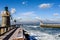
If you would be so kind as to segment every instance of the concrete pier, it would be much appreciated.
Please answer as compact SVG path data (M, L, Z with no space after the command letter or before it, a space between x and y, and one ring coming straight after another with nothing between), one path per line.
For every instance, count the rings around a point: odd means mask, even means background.
M23 33L23 29L19 28L15 31L15 33L8 39L11 40L25 40L25 37Z

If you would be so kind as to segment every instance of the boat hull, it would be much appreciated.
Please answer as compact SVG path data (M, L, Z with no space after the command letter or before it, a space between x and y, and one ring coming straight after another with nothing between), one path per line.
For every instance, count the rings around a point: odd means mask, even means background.
M47 28L60 28L60 25L40 25L40 27Z

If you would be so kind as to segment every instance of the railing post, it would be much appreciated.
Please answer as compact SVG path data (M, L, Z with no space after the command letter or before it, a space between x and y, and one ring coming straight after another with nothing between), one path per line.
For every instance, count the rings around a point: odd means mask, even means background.
M1 27L0 29L0 36L1 34Z
M3 34L4 30L2 28L1 30L1 34Z
M3 33L5 33L5 28L1 28L3 29Z
M6 29L5 27L5 31L6 33Z
M6 29L6 33L8 30L8 26Z

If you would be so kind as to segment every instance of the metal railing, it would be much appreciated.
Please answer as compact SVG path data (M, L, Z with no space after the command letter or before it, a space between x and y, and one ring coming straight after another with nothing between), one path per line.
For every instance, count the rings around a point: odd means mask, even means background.
M6 33L15 28L15 25L11 25L11 27L0 27L0 36L4 35Z

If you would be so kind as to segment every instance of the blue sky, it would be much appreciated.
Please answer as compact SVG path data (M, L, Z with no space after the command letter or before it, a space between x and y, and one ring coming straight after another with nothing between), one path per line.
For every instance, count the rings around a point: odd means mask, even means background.
M60 17L60 0L0 0L0 13L2 13L2 11L3 11L5 6L8 6L9 8L9 12L10 10L11 14L13 17L15 19L23 21L34 21L35 22L41 19L44 20L53 20L57 21L55 20L59 21Z

